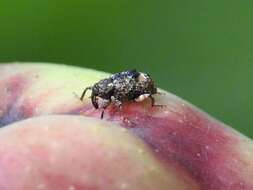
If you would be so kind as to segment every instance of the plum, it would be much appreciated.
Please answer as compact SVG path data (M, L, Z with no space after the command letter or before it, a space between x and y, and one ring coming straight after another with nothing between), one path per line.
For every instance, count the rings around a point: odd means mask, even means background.
M108 77L107 73L75 67L40 63L34 64L1 64L0 69L0 134L1 139L0 150L0 190L32 190L36 189L69 190L127 189L136 190L172 189L205 190L253 190L253 141L213 118L187 102L165 91L154 96L156 103L163 106L150 106L149 98L142 102L126 102L120 110L112 104L105 110L104 119L100 119L101 110L95 110L91 104L88 95L82 103L79 98L84 88L103 78Z

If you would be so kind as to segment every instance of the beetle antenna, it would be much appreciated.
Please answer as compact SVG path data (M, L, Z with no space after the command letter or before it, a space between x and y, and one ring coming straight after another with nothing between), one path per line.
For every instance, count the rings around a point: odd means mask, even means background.
M83 101L83 99L87 91L87 90L91 90L92 88L92 86L88 86L90 87L85 88L80 98L81 101Z

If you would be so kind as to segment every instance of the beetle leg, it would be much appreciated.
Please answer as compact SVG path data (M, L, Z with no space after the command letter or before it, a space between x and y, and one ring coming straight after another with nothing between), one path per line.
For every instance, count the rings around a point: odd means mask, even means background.
M121 111L122 109L122 102L118 100L114 100L115 103L114 103L118 109L119 108Z
M141 95L135 99L136 102L140 102L146 99L146 98L150 98L151 102L151 106L154 107L155 106L160 107L164 107L164 105L156 105L155 102L155 98L150 94L144 94L142 95Z
M136 102L141 102L145 100L147 98L151 96L150 94L143 94L141 95L136 98L135 99Z
M91 90L92 88L92 86L88 86L90 87L85 88L80 98L81 101L83 101L83 99L87 91L87 90Z
M166 95L166 93L164 92L159 92L161 91L157 92L154 94L162 95Z
M155 104L155 100L153 96L151 94L149 97L151 100L151 106L153 107Z
M121 110L122 110L122 103L119 99L118 101L114 96L111 96L111 100L114 104L115 106Z
M105 109L103 109L101 113L100 119L103 119Z
M168 107L165 105L155 104L155 99L151 94L149 97L151 100L151 106L154 107L159 107L163 108L164 107Z
M95 108L98 109L99 106L98 105L97 96L92 95L91 98L92 103Z
M104 105L103 105L101 114L100 119L103 119L105 109L110 105L111 101L111 99Z

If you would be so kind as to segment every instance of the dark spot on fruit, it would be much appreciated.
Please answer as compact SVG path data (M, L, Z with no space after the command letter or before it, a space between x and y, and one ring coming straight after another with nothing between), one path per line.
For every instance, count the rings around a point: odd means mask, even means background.
M28 117L26 114L27 112L27 108L21 105L19 105L19 99L27 85L27 81L23 75L15 75L0 82L0 90L1 88L0 96L1 100L0 107L1 112L0 119L0 127L2 127L14 122L17 121L24 119Z

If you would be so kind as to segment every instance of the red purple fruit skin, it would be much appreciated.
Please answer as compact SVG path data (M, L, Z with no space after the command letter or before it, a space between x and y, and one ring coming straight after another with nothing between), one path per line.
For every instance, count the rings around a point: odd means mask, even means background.
M253 177L253 144L251 140L228 127L204 113L188 103L170 94L166 93L155 97L157 104L166 105L162 107L158 106L151 107L149 100L139 103L131 102L124 104L122 111L112 105L105 111L104 120L108 121L121 127L126 129L135 137L142 140L159 162L166 168L173 167L181 175L182 179L189 179L197 183L198 189L209 190L227 190L231 189L236 190L249 190L253 189L252 177ZM94 109L88 99L83 103L74 95L75 91L80 91L86 86L80 87L78 79L71 79L71 84L78 84L73 86L73 92L65 90L64 83L58 84L58 81L63 80L68 82L68 78L62 77L56 77L51 80L47 87L37 89L36 85L42 80L47 77L46 69L50 69L50 65L37 66L27 65L2 65L0 72L0 89L5 89L0 91L0 124L4 126L24 119L42 115L59 114L80 115L99 119L101 111ZM62 96L62 90L66 94L68 93L74 96L66 102ZM31 92L35 92L35 96L29 97L27 94L23 96L27 89ZM59 68L62 66L53 66L62 70L66 70L74 73L71 68ZM48 109L47 105L51 104L53 99L58 102ZM18 70L12 74L6 72L12 69ZM47 110L39 109L44 106Z

